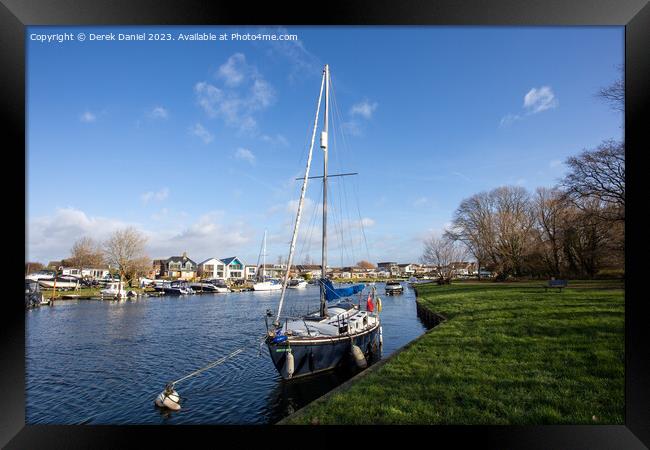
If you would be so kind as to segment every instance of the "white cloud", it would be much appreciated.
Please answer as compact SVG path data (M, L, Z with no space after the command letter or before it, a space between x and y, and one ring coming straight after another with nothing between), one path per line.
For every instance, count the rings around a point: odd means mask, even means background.
M207 144L213 141L214 137L208 130L203 127L200 123L196 123L190 127L189 132L193 135L198 137L202 139L205 144Z
M227 126L237 128L241 131L250 133L257 130L257 122L254 117L255 113L264 110L274 103L276 96L275 89L264 79L255 66L250 65L246 62L244 54L236 53L230 57L226 63L221 66L217 72L217 80L223 81L224 86L218 87L205 81L195 83L194 90L198 103L210 118L221 118Z
M243 148L238 148L235 152L234 157L235 155L235 158L247 161L251 164L254 164L256 159L254 155L250 150Z
M552 90L552 88L548 86L541 86L543 87L530 89L524 97L523 108L525 111L525 115L533 115L558 106L559 102ZM510 125L519 120L525 118L520 114L513 114L509 113L502 117L500 121L500 127L505 127Z
M89 236L98 241L105 239L114 231L134 224L129 223L116 219L97 216L92 218L82 211L71 207L57 209L53 215L37 217L28 221L27 246L28 259L45 263L63 258L69 255L71 247L78 238L85 236Z
M153 119L164 119L168 118L168 110L161 106L156 106L158 107L155 107L150 111L148 115Z
M270 56L275 59L279 57L285 59L289 64L288 66L290 70L288 77L290 81L294 81L304 79L304 75L320 75L323 68L323 65L317 57L307 50L305 46L301 40L279 40L277 41L265 41L258 44L267 48ZM272 28L262 28L258 31L263 34L291 34L290 30L283 27L274 27Z
M96 121L96 115L89 111L85 111L80 117L80 121L86 123L91 123Z
M227 86L238 86L244 79L247 68L245 57L242 53L236 53L229 57L226 63L220 66L217 72L217 77L222 78Z
M501 118L500 125L502 127L508 126L510 125L516 121L521 119L521 116L516 114L508 114Z
M366 119L370 119L377 108L379 103L375 102L370 103L369 101L365 100L361 102L353 105L350 111L350 115L353 116L357 115L362 117Z
M29 221L27 237L28 259L46 263L52 260L58 260L69 255L70 249L78 237L89 236L100 243L108 238L112 232L131 225L148 237L145 249L149 256L153 258L167 257L180 254L184 251L197 262L208 257L224 257L241 253L245 246L249 244L254 233L247 222L231 218L226 218L223 212L215 211L207 212L189 224L186 216L181 225L166 224L164 228L157 230L146 229L136 223L129 223L115 218L93 217L80 210L70 207L56 210L53 215L37 217ZM167 211L163 210L161 215L167 215Z
M152 200L156 201L160 201L164 200L168 197L169 193L169 188L164 188L158 191L150 191L143 193L140 197L143 202L147 203Z
M545 110L557 107L559 103L552 90L549 86L542 86L540 89L533 88L524 96L524 108L531 114L539 113Z

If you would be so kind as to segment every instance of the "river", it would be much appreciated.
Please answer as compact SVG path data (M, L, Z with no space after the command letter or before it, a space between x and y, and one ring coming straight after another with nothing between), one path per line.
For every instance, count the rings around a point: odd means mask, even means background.
M26 311L26 424L265 424L274 423L324 394L350 377L352 373L336 371L302 379L283 381L271 362L266 346L258 347L266 331L264 316L268 309L275 311L279 300L279 291L180 296L147 297L124 301L74 300L57 301L54 306ZM426 329L417 316L414 291L405 282L403 295L385 296L383 283L377 283L377 290L382 299L383 348L380 357L384 358L423 333ZM168 381L175 380L243 346L246 350L220 365L178 384L176 388L182 398L182 409L177 412L160 411L152 403ZM286 314L318 310L318 289L310 286L303 290L287 290Z

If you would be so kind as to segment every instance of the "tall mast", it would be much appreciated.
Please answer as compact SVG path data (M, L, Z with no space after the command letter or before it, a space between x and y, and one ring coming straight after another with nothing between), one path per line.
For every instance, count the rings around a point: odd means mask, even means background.
M323 87L326 81L326 76L327 66L326 66L321 83L314 123L309 152L306 165L305 174L301 190L300 198L296 215L296 219L293 232L287 265L287 268L282 286L282 290L278 310L274 324L277 326L279 325L279 320L285 295L290 271L293 260L298 232L304 201L309 175L318 120L323 91Z
M328 201L327 196L327 177L328 155L328 125L329 103L329 92L330 82L329 65L326 64L324 70L325 74L325 106L323 130L321 134L321 147L323 150L324 159L323 180L323 214L322 237L322 253L321 276L323 282L321 282L320 303L320 316L323 317L326 315L326 296L324 280L327 278L327 205Z
M262 273L262 277L261 281L264 282L265 280L265 271L266 243L267 230L265 230L263 240L263 250L262 257L263 255Z

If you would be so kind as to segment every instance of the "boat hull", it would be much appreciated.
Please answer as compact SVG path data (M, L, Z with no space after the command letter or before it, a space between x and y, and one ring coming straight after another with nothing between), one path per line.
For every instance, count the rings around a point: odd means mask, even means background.
M379 323L375 327L351 336L331 337L322 337L305 340L296 340L289 342L273 343L268 337L266 342L274 365L283 379L295 379L334 369L347 364L354 365L354 361L351 354L351 348L353 343L359 347L367 358L371 353L376 352L380 345L379 334ZM294 358L294 372L290 377L286 370L287 354L289 347Z

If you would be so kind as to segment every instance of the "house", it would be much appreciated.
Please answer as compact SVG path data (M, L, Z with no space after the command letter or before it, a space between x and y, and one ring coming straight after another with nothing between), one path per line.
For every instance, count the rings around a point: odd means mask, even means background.
M453 262L449 265L452 273L454 277L465 277L473 275L475 271L475 263L463 262Z
M186 255L185 251L182 256L173 256L165 260L154 260L154 266L159 263L160 267L160 277L178 279L184 279L186 280L195 278L197 273L197 264Z
M301 276L308 274L313 279L319 279L321 276L321 265L306 264L304 265L297 265L296 268L298 272Z
M82 278L86 278L101 279L106 277L110 273L108 268L89 268L67 267L63 267L61 273L63 275L67 275L74 276Z
M255 280L257 276L257 266L255 265L245 265L244 268L245 279L248 280Z
M215 278L220 279L225 279L225 265L223 261L219 259L215 258L210 258L205 260L198 264L198 272L199 276L203 279L211 279Z
M244 265L238 257L235 256L219 260L224 266L224 274L223 278L227 280L245 280L244 269Z
M405 264L398 264L398 270L399 276L404 277L409 277L415 274L416 270L415 267L416 265L409 263Z

